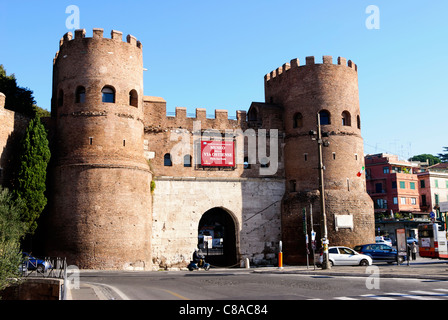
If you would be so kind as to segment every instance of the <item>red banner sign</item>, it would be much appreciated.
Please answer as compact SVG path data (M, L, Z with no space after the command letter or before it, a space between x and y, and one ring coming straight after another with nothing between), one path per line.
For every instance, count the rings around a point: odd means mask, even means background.
M234 145L234 141L201 141L201 166L224 167L235 167Z

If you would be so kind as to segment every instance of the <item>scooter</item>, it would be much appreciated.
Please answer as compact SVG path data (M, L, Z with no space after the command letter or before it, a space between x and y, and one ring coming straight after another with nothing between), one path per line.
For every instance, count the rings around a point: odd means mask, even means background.
M201 268L207 271L210 269L210 264L206 262L203 259L203 262L201 266L197 265L199 264L193 261L190 261L190 264L186 267L190 270L188 271L199 270Z

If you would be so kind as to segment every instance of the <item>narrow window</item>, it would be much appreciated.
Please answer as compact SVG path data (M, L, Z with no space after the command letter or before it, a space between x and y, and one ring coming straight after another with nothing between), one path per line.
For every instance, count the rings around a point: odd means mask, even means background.
M76 89L75 98L75 103L83 103L85 102L85 98L86 92L85 88L81 86L80 86Z
M294 115L293 122L293 128L299 128L303 127L303 118L301 113L297 113Z
M107 86L102 89L102 102L105 103L115 103L115 91L112 87L108 86Z
M348 111L344 111L343 113L342 111L342 125L345 126L351 126L351 116L349 112Z
M348 178L346 179L347 183L347 191L350 191L350 179Z
M422 206L427 206L426 199L426 195L423 195L421 196L422 200Z
M425 180L420 180L420 186L421 188L425 188Z
M192 158L190 155L185 155L184 158L184 167L189 167L193 166L191 165L192 161L191 162Z
M126 145L126 141L127 140L123 139L123 147L127 146Z
M138 107L138 95L136 90L131 90L129 94L129 105L131 106Z
M324 110L323 110L319 112L320 116L320 124L323 125L327 125L331 124L330 113L328 111Z
M307 161L308 159L308 155L306 152L304 155L304 161Z
M361 129L361 122L360 117L361 116L357 115L357 128L360 129Z
M336 160L336 153L334 152L332 153L333 159L334 160Z
M164 166L172 166L172 164L171 155L168 153L164 155Z
M64 93L63 90L59 90L58 98L57 103L58 107L61 107L63 104L64 97Z
M358 158L358 154L355 153L355 159L357 162Z
M92 145L93 145L93 137L89 137L89 144Z

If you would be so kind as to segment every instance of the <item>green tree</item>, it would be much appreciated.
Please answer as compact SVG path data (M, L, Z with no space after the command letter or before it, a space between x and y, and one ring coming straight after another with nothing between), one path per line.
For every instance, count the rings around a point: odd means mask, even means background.
M442 162L448 162L448 147L443 147L445 152L447 153L440 153L439 152L438 157L441 161Z
M4 69L3 65L0 65L0 92L4 93L6 96L5 108L31 117L34 117L36 110L35 102L32 91L26 88L21 87L17 85L17 81L14 74L8 76L5 69Z
M22 200L14 200L11 192L7 189L0 188L0 290L2 290L9 285L10 279L19 276L19 268L22 257L21 258L20 242L26 231L26 227L22 220L22 216L25 206Z
M47 137L47 133L40 119L36 114L29 124L21 144L21 150L19 154L19 165L14 191L18 199L22 199L26 205L25 212L23 216L23 221L27 224L29 233L32 235L37 227L37 222L36 222L46 205L47 199L45 195L46 185L46 176L47 166L50 159L50 154L49 143Z
M440 163L440 159L436 156L429 154L419 154L421 155L416 155L409 159L411 161L415 161L426 162L428 159L429 161L429 165L433 165L439 163Z

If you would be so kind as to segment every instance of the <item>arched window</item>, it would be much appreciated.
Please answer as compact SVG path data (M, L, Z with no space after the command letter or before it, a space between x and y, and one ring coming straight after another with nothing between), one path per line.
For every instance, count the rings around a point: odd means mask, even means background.
M129 94L129 105L131 106L138 107L138 94L136 90L131 90Z
M185 155L184 158L184 167L190 167L192 166L191 162L192 164L192 157L189 155Z
M345 126L351 126L351 116L349 112L348 111L344 111L343 113L342 111L342 125Z
M319 112L320 116L320 124L323 125L327 125L331 124L331 122L330 113L328 111L324 110L323 110Z
M58 107L61 107L62 106L64 101L63 102L64 98L64 93L62 89L60 90L59 91L57 99L57 103Z
M299 128L303 127L303 118L301 113L297 113L294 115L293 122L293 128Z
M102 90L102 102L107 103L115 103L115 91L112 87L108 86L105 86Z
M172 166L172 164L171 155L168 153L164 155L164 166Z
M75 102L78 103L84 103L85 101L86 90L85 89L83 86L79 86L76 90L75 97Z
M358 129L361 129L361 124L360 117L361 116L357 115L357 125Z

